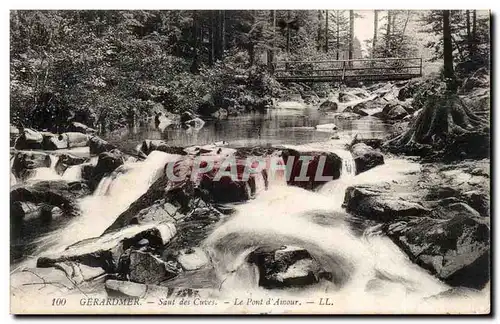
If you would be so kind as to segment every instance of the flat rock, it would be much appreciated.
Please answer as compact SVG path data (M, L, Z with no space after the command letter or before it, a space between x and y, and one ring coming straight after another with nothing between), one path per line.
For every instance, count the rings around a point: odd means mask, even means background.
M408 201L380 188L380 186L361 185L348 187L346 191L343 205L347 211L361 217L372 220L385 222L395 220L401 217L410 216L421 216L429 214L430 210L415 202Z
M481 289L489 280L489 238L490 232L488 222L483 222L484 218L474 218L461 215L457 215L449 219L444 220L427 217L411 218L387 225L386 234L407 253L412 260L452 286L460 286Z
M356 143L351 148L351 152L353 156L355 162L356 168L356 174L358 174L369 170L379 165L384 164L384 158L382 153L363 143Z
M174 224L168 223L167 224L151 225L131 225L120 230L103 235L99 237L87 239L69 246L62 252L51 256L41 257L37 260L37 267L50 267L57 263L67 261L74 261L92 267L101 267L109 273L115 272L120 258L124 251L142 239L147 238L151 247L161 247L169 242L172 237L177 233Z

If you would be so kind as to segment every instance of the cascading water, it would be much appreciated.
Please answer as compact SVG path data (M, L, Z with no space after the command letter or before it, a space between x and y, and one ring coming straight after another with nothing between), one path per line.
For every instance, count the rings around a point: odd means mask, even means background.
M405 172L418 169L419 165L405 160L387 160L385 165L355 176L355 164L349 151L338 153L343 159L343 169L341 178L332 181L315 193L291 186L269 186L268 190L247 203L237 206L236 214L219 226L204 242L204 247L210 257L216 275L212 285L219 287L221 295L225 297L246 295L256 299L260 297L303 298L331 297L336 305L331 312L409 312L429 306L425 298L446 291L449 287L412 262L389 238L367 230L363 235L355 234L349 226L350 216L340 209L346 187L351 184L382 182L404 177ZM322 279L319 283L299 289L267 290L258 286L259 272L256 266L248 262L248 254L260 248L279 248L285 245L302 247L307 250L333 277L331 281ZM332 196L332 190L339 192Z
M147 191L151 184L159 178L163 172L164 167L167 162L175 161L181 156L157 151L153 151L145 161L135 162L127 162L117 169L111 174L101 180L93 195L83 198L80 202L82 215L72 220L68 225L45 237L40 240L39 251L50 249L51 253L63 249L67 246L83 239L99 236L116 218L121 213L127 209L129 205Z

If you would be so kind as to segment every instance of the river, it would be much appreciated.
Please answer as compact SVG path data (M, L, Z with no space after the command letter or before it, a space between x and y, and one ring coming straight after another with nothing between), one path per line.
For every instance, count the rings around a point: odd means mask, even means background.
M236 206L237 212L217 228L203 243L202 247L210 255L212 279L208 280L205 272L195 273L189 279L190 285L217 288L226 297L244 292L256 297L270 294L277 297L304 297L327 293L335 299L344 313L373 311L386 312L414 311L426 303L424 298L443 292L450 288L416 265L386 237L367 227L355 228L356 219L345 213L341 206L347 185L396 180L410 170L419 170L419 165L407 160L387 157L384 164L355 177L352 157L343 147L357 134L369 138L381 138L391 131L391 126L371 117L353 119L345 118L340 114L323 114L313 107L302 109L272 109L267 114L253 113L221 120L209 120L201 130L195 131L167 127L159 130L152 122L134 129L122 130L106 135L106 139L132 151L143 139L163 139L174 145L183 146L211 143L224 140L234 147L258 145L287 145L293 147L335 151L344 159L342 177L328 183L313 192L276 182L250 202ZM34 257L64 249L68 245L86 238L100 235L129 204L142 195L160 174L167 161L175 160L178 156L154 151L145 161L130 161L110 176L103 179L94 194L81 200L82 215L35 241ZM284 245L299 246L308 250L321 265L334 276L332 281L323 280L307 288L269 291L258 286L258 273L255 267L245 261L250 252L262 247L279 247ZM331 123L338 127L335 131L317 130L316 125ZM34 258L26 258L23 265L34 262Z

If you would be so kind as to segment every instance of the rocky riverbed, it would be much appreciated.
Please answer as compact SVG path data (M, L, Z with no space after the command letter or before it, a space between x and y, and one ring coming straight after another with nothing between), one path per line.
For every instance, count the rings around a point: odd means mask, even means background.
M232 291L297 295L318 293L347 298L388 298L393 300L410 295L420 302L455 298L472 300L489 292L490 215L489 159L467 160L452 163L424 162L416 158L399 158L381 151L383 142L381 138L335 136L339 129L331 128L332 139L299 145L240 146L225 142L191 146L175 146L163 140L143 140L135 152L125 151L95 135L93 131L78 125L80 131L56 135L24 129L11 151L11 286L13 298L21 300L47 294L145 297L150 296L225 298ZM412 109L410 84L399 83L332 93L324 100L299 87L292 91L311 102L319 102L322 113L363 118L379 118L392 122L410 122L418 113ZM282 168L276 173L266 165L244 178L245 162L251 159L275 159ZM236 162L236 179L226 176L216 177L229 158ZM212 170L193 176L193 170L200 161L213 166ZM328 179L317 178L315 173L320 165ZM309 177L308 181L296 181L300 175ZM305 167L303 157L310 157L309 165ZM176 179L167 176L172 170Z

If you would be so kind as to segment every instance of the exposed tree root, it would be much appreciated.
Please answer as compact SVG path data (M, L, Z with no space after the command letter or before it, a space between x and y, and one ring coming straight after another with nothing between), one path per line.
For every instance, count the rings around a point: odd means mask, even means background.
M475 115L456 94L447 93L430 97L422 111L414 121L410 123L409 128L404 132L398 136L386 142L384 146L390 151L396 153L402 153L412 155L427 156L435 154L455 155L457 157L465 157L471 155L476 158L486 154L484 143L480 143L482 138L487 141L489 146L489 133L488 122ZM460 151L454 152L450 151L451 147ZM468 143L467 137L475 140ZM458 141L462 144L458 146L453 144ZM479 152L475 146L479 145L481 148ZM470 155L468 151L472 151Z

